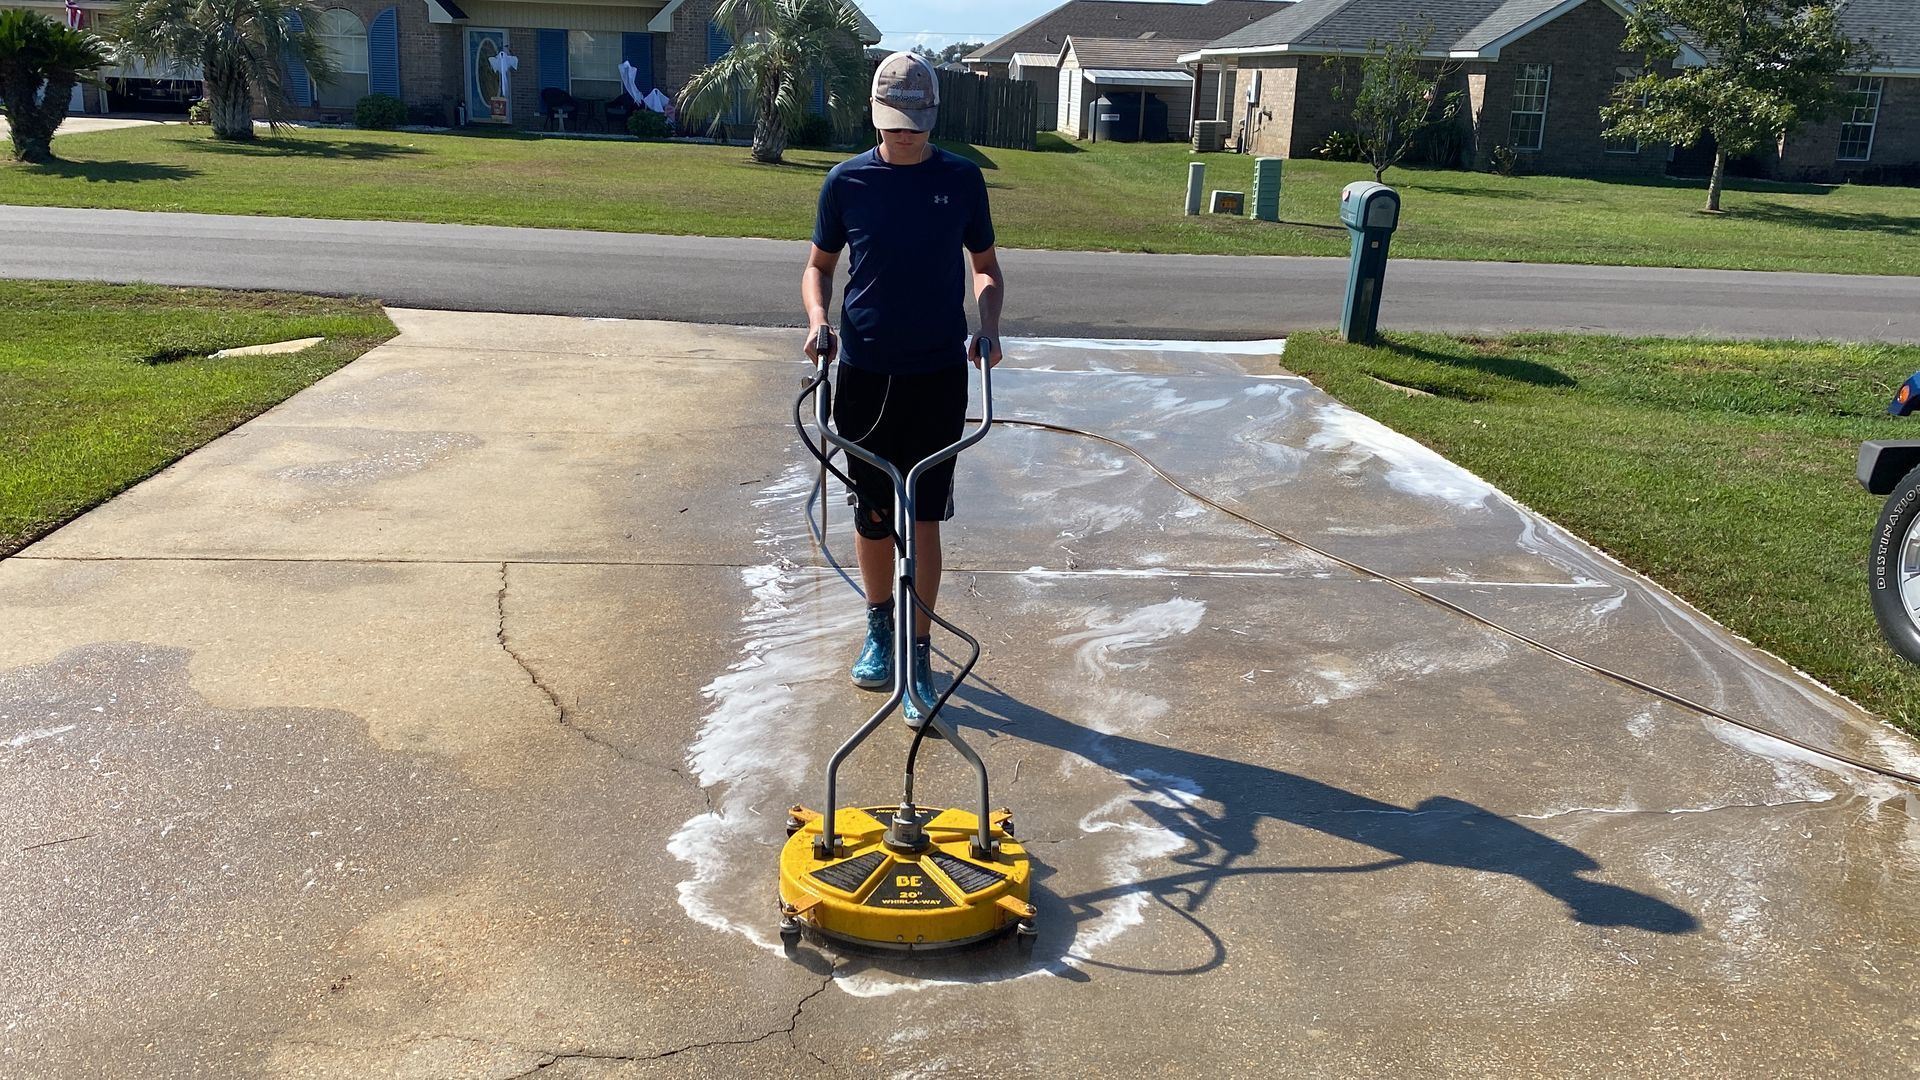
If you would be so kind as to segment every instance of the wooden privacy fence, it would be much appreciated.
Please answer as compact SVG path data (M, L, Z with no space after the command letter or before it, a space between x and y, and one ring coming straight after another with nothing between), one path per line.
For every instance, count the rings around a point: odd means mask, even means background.
M940 70L938 74L940 85L940 108L934 135L936 139L1009 149L1034 150L1038 117L1038 87L1035 83L999 78L989 78L969 73Z

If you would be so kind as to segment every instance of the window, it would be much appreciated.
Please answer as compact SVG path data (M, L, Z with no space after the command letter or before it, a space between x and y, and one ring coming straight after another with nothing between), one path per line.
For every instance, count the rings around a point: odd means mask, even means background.
M1859 77L1852 91L1841 100L1845 118L1841 126L1838 159L1845 161L1866 161L1870 159L1885 79L1873 77Z
M586 100L611 100L624 91L619 75L619 65L622 59L622 41L620 33L579 31L568 33L568 69L571 83L570 91L576 98Z
M1521 64L1516 75L1510 125L1509 143L1514 150L1536 151L1542 148L1546 112L1552 66L1539 64Z
M334 81L316 87L315 105L331 109L352 109L369 91L368 39L365 24L353 12L343 9L328 9L321 13L314 30L315 35L331 54L337 71Z
M1604 142L1604 152L1612 154L1638 154L1640 150L1640 143L1638 139L1606 138ZM1629 67L1618 67L1616 72L1614 100L1619 100L1619 88L1639 79L1642 74L1639 70ZM1647 102L1647 94L1641 93L1638 97L1638 103L1644 107Z

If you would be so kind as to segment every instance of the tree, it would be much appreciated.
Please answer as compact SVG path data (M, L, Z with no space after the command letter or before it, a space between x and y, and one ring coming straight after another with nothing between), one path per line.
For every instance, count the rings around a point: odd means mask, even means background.
M1716 145L1706 211L1719 212L1726 162L1769 141L1777 141L1802 122L1820 119L1838 98L1838 73L1869 54L1867 43L1847 38L1838 26L1835 7L1822 0L1643 0L1629 18L1624 49L1645 55L1649 71L1616 87L1613 101L1602 110L1609 136L1690 146L1710 134ZM1684 41L1700 54L1706 63L1672 68Z
M914 45L911 51L925 59L937 69L946 64L957 61L982 47L982 42L961 42L948 45L936 52L922 43Z
M21 10L0 11L0 101L8 115L13 158L20 161L42 163L53 159L52 137L66 116L74 85L93 82L92 73L108 61L104 50L94 36L71 30L37 14Z
M1341 77L1334 93L1335 100L1352 99L1352 115L1363 158L1373 166L1376 181L1404 158L1419 134L1430 127L1451 121L1458 112L1461 91L1443 92L1440 87L1458 71L1458 64L1436 63L1422 57L1436 32L1431 22L1418 29L1402 24L1395 39L1385 43L1370 40L1367 51L1358 61L1358 87L1348 88L1352 64L1335 57L1328 62L1338 65Z
M338 69L330 51L311 29L319 24L320 8L301 0L121 0L110 25L114 42L121 55L156 64L198 65L202 69L213 136L228 140L254 139L253 104L256 92L265 100L269 124L276 130L287 102L288 63L302 63L309 78L322 84L334 78Z
M756 112L751 157L761 163L781 164L788 134L806 117L818 84L823 84L827 114L844 124L854 121L868 96L870 67L860 40L861 19L848 0L722 0L712 20L735 44L724 56L692 76L679 94L680 114L692 124L709 118L715 125L740 102L751 103Z

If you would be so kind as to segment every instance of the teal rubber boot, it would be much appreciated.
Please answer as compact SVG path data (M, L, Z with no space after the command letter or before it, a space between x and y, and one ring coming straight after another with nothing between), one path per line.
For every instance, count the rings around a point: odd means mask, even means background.
M889 603L881 607L868 606L868 630L866 639L850 673L853 684L863 689L882 690L889 688L893 680L893 605Z
M937 692L934 687L930 668L931 642L916 640L911 646L912 661L910 669L911 685L919 697L930 705L937 699ZM909 727L917 730L926 725L926 721L914 704L914 696L910 694L903 704L903 715ZM938 732L936 728L928 733L938 738Z

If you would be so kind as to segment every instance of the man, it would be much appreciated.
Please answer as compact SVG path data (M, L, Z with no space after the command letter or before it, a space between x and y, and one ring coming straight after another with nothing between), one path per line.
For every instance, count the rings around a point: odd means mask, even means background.
M909 52L889 55L875 71L870 102L880 145L833 168L823 184L802 295L809 322L806 352L817 364L816 333L828 323L828 304L840 251L851 247L849 280L842 307L839 368L834 390L834 423L839 432L906 472L918 461L959 439L964 429L968 382L964 247L980 316L979 335L993 342L988 364L1000 362L999 322L1004 290L984 179L977 165L929 144L939 101L939 80L929 64ZM893 683L893 489L885 474L864 462L850 459L847 472L856 485L856 558L868 602L868 634L850 675L864 689L884 689ZM910 679L920 698L933 701L929 632L941 574L940 523L953 515L951 460L923 474L915 493L916 589L922 607L915 621ZM910 727L926 723L909 694L904 712Z

